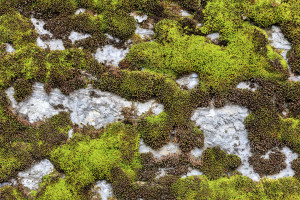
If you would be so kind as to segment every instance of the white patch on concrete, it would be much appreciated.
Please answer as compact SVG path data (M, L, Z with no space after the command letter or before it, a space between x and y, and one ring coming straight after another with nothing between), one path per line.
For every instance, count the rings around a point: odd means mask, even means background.
M73 137L73 129L70 129L68 132L68 137L69 139Z
M270 31L267 31L269 41L271 45L275 48L283 51L281 55L283 56L285 60L287 59L286 57L287 51L291 49L291 44L284 36L280 28L281 27L275 26L273 25Z
M45 41L43 41L39 36L37 39L37 45L42 48L45 49L48 47L51 49L49 50L63 50L65 49L63 43L64 42L60 39L53 39Z
M85 13L86 9L82 8L80 8L76 10L75 15L77 15L81 13Z
M141 23L149 18L148 17L147 15L139 15L135 12L134 12L129 15L134 17L134 19L138 22L136 23Z
M115 121L124 119L121 112L123 107L130 107L136 104L137 114L140 115L152 109L155 115L163 111L163 106L151 100L144 103L127 101L127 100L111 93L93 89L90 85L85 89L76 90L68 96L67 95L63 95L59 89L53 89L48 96L44 89L44 84L40 83L35 83L33 87L33 93L26 101L17 103L14 98L14 89L11 87L5 91L11 101L11 105L14 111L28 118L29 122L32 123L39 121L43 121L47 118L49 118L57 114L61 111L70 111L70 117L72 122L77 124L82 127L82 125L91 125L98 129L107 125L105 124L111 123ZM56 110L53 106L58 106L59 104L63 105L65 109ZM94 92L94 96L90 94Z
M167 171L175 168L159 168L156 176L155 179L159 179L159 178L164 176L168 174Z
M291 176L294 176L295 172L294 171L291 167L291 162L296 159L298 158L298 154L293 152L289 147L285 147L279 152L283 152L281 153L285 154L286 158L285 162L287 166L286 168L282 170L277 174L272 175L268 175L267 177L275 179L280 178ZM273 151L269 151L261 158L269 159L269 154Z
M73 45L75 42L76 41L85 39L89 37L91 37L91 35L89 34L84 34L77 32L73 31L69 34L71 35L68 37L72 42Z
M135 102L134 105L137 110L137 115L140 116L145 113L149 111L149 108L151 108L152 112L156 115L157 115L163 111L164 107L162 104L157 104L155 100L150 100L148 101L143 103L139 102Z
M116 66L118 66L119 62L124 59L126 55L129 51L129 49L120 49L116 48L112 45L105 45L104 47L100 48L98 48L95 55L94 56L100 63L109 64Z
M184 10L181 10L181 15L184 17L192 16L191 15L188 11Z
M14 88L11 87L6 90L6 93L9 98L10 99L12 108L19 113L24 115L28 117L29 122L31 123L39 121L42 121L55 115L59 113L59 111L54 109L53 106L50 105L49 101L49 97L44 90L44 85L39 83L38 83L34 85L34 89L32 95L26 101L17 103L13 96L14 94Z
M189 168L189 170L187 174L182 176L181 178L185 178L190 176L194 176L203 175L203 174L200 170L191 168Z
M43 176L50 174L53 171L54 167L50 161L46 159L42 160L38 163L34 165L30 168L22 172L20 172L18 173L18 177L23 185L31 190L38 190L39 184L42 180Z
M248 82L240 82L237 86L236 88L243 89L248 89L254 92L255 91L256 91L259 85L255 83L254 84L254 88L252 88L250 87L250 83Z
M196 122L196 126L201 126L205 136L204 141L204 148L202 149L196 148L191 151L191 155L195 157L200 157L204 149L208 147L220 146L222 150L226 151L227 153L236 155L240 157L242 161L242 165L236 170L242 173L242 175L247 176L256 181L257 181L261 178L258 174L254 172L253 167L249 165L248 159L252 154L250 151L250 144L248 139L248 135L243 122L249 113L247 108L236 105L230 105L228 104L221 108L214 108L212 104L210 107L200 108L196 109L191 119ZM274 178L279 178L289 176L293 176L294 172L291 168L291 162L298 157L297 154L292 152L288 147L285 147L280 151L286 155L286 161L287 167L278 174L269 176L267 177ZM269 156L270 152L267 152L263 157L267 159Z
M31 21L35 27L35 29L37 32L37 33L41 35L46 34L50 35L50 37L54 36L47 30L42 27L46 24L45 23L43 20L40 20L35 18L31 18Z
M185 76L183 76L183 77L176 80L177 83L181 86L185 86L189 89L192 89L196 87L199 83L199 79L197 74L196 73L192 73L192 74Z
M285 38L280 28L281 27L275 26L273 25L271 29L270 30L266 30L270 44L276 49L282 51L281 55L288 63L287 54L287 53L292 47L291 43ZM291 72L290 65L289 67L289 71L290 75L289 80L292 81L300 81L300 76L296 76Z
M116 42L120 42L120 39L117 38L110 35L111 34L106 33L105 34L109 40L115 41Z
M155 34L153 30L140 28L140 27L138 24L137 27L135 31L136 32L134 33L139 35L144 39L148 37L150 38L154 36L154 34Z
M2 182L4 183L0 183L0 188L6 185L11 185L11 183L9 182Z
M6 44L6 52L11 53L15 52L16 50L12 47L13 46L7 43Z
M201 157L203 150L204 149L198 149L200 148L196 147L192 150L191 151L191 155L195 157Z
M292 81L300 81L300 76L296 76L292 75L293 76L289 77L289 80Z
M10 181L0 183L0 188L6 185L17 186L18 185L17 181L13 178L9 180Z
M235 154L241 158L242 164L237 170L245 176L247 176L254 180L259 180L259 175L253 171L253 167L248 163L248 157L252 155L250 151L250 145L247 132L243 123L245 118L249 115L247 108L236 105L227 105L221 108L215 108L212 104L211 107L207 107L201 108L196 109L191 119L196 122L196 125L201 127L204 133L204 150L208 147L220 146L222 150L223 150L230 154ZM198 157L202 152L199 149L195 149L191 154Z
M113 190L111 185L105 180L100 180L102 181L97 181L96 184L93 189L95 192L101 195L101 200L107 200L113 196Z
M220 37L219 33L213 33L209 34L205 37L211 40L212 41L217 41Z
M150 152L153 153L154 157L158 159L159 158L172 154L180 154L181 152L181 151L178 144L177 143L169 142L169 143L165 145L161 148L157 150L155 150L148 146L144 143L143 139L141 139L140 143L139 152L142 153L146 153Z

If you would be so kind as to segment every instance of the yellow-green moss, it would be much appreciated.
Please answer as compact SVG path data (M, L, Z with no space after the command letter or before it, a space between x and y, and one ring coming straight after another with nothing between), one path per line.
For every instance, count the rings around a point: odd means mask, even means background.
M225 199L269 199L297 199L299 196L299 181L296 179L291 177L285 178L281 178L276 180L272 179L263 179L258 182L253 182L250 178L241 176L233 176L229 178L221 178L217 180L212 181L208 180L205 176L191 176L191 177L179 179L172 187L173 190L176 194L178 200L183 199Z
M26 18L19 13L17 12L14 12L0 16L0 42L6 43L10 43L16 49L18 49L28 44L29 43L34 43L36 42L37 34L32 24L29 19Z
M135 172L140 166L138 158L139 154L138 152L139 138L137 133L131 125L126 125L119 122L107 127L103 134L99 139L87 140L75 143L71 143L64 145L52 152L51 159L55 166L64 171L66 175L66 179L70 181L71 185L76 188L80 189L94 182L95 180L100 179L109 178L111 169L116 166L120 167L125 173L131 177L135 177Z
M267 51L266 46L267 40L264 35L257 29L247 23L243 24L242 29L238 31L230 37L228 37L229 43L226 48L221 47L208 42L204 37L191 35L192 36L184 35L177 22L170 20L162 20L155 26L156 36L156 41L152 42L138 44L132 47L126 59L133 65L139 68L143 67L153 71L170 75L172 77L177 77L180 75L195 72L199 74L201 88L206 89L211 88L221 90L236 84L239 80L246 79L253 77L259 77L274 80L286 80L287 75L281 71L273 68L265 55Z

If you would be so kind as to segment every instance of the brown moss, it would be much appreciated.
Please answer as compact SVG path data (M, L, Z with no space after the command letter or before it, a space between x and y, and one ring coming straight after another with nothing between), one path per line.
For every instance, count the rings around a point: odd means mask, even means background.
M300 75L300 47L294 47L290 53L290 55L288 59L288 63L290 64L291 71L297 75ZM300 41L299 42L300 44Z
M115 196L119 199L135 199L137 195L132 186L132 180L124 173L122 169L118 167L114 167L111 171L111 175L110 179L112 183L111 183Z
M201 149L204 145L204 134L202 131L195 127L181 127L183 126L176 128L176 135L179 139L179 143L180 149L184 152L190 152L193 148L197 147Z
M300 179L300 158L296 158L298 159L293 160L291 164L291 168L295 171L295 175L294 175L299 181Z
M286 168L286 163L284 162L286 158L286 156L281 152L277 150L275 150L275 151L269 154L269 159L267 159L261 158L261 155L259 154L255 154L250 157L249 158L249 162L253 167L254 171L260 175L261 177L263 176L276 174L280 172L281 170Z
M52 70L51 68L50 74L51 74L48 81L46 82L45 87L46 92L49 94L51 90L55 88L59 88L62 92L63 94L67 94L67 95L76 90L83 87L85 84L85 80L86 79L82 78L80 71L76 69L73 69L69 70L62 75L56 71L57 70L53 68Z

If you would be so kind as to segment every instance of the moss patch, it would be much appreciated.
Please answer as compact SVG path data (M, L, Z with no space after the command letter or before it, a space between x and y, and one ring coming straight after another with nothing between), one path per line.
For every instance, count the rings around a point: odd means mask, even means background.
M52 152L51 159L55 166L64 171L66 175L66 179L70 181L73 187L80 189L94 182L95 180L100 179L109 178L111 169L116 166L120 167L125 173L131 177L135 177L135 171L140 167L138 159L139 154L138 151L139 138L136 132L132 126L119 123L115 123L107 128L99 139L89 140L89 139L79 142L72 142L63 146Z

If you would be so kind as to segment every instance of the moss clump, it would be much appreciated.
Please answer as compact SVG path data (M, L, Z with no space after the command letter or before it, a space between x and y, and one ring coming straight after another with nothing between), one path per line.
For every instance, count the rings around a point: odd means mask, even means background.
M15 95L14 93L14 98L19 102L24 100L31 95L32 91L33 91L32 84L30 81L22 79L17 79L17 80L14 85Z
M286 158L286 156L282 153L279 151L275 151L274 153L270 153L269 158L267 159L261 158L261 155L257 154L250 157L249 158L249 162L253 167L254 171L260 175L262 177L266 175L278 174L280 171L286 168L286 163L284 162Z
M138 135L132 126L119 123L115 123L108 127L100 138L92 140L87 139L82 141L74 142L64 145L52 152L51 159L55 166L64 171L66 175L66 179L70 182L72 186L78 189L81 189L99 179L109 178L111 169L116 166L120 167L125 173L131 177L135 178L135 170L139 169L138 150L139 139Z
M77 7L77 1L75 0L37 0L32 6L33 10L44 18L51 18L60 15L64 15L73 14L75 11Z
M13 81L19 78L22 78L27 80L31 80L43 82L45 78L46 74L45 56L46 56L45 52L40 48L33 44L30 44L21 48L11 55L5 55L0 61L0 87L5 88L9 86Z
M85 199L82 194L81 195L79 191L76 191L74 187L65 179L59 177L56 171L52 173L43 177L43 181L40 185L39 189L36 195L35 194L35 199L46 200L51 199L66 200L79 199L77 200L84 199Z
M245 124L246 128L249 132L248 137L250 141L250 145L253 149L254 151L258 152L265 153L272 148L278 146L279 142L280 120L279 116L273 111L265 109L261 109L261 110L256 111L247 116L245 120Z
M21 193L19 189L9 185L7 185L0 188L0 198L3 200L26 200L27 198Z
M192 149L196 147L201 149L204 145L204 135L203 131L197 128L190 125L191 126L179 126L176 130L176 135L179 139L179 145L180 149L184 152L188 152L192 150Z
M294 178L295 176L299 181L300 179L300 158L296 158L298 159L293 160L291 164L291 167L295 172Z
M136 72L134 71L130 73L126 73L120 86L120 91L122 95L126 98L128 98L141 101L146 100L147 100L153 96L154 96L154 89L155 79L156 79L154 75L146 72Z
M229 178L221 178L217 180L210 181L204 176L192 176L184 179L180 179L174 184L172 186L173 191L176 195L178 199L211 199L209 200L218 199L283 199L281 198L291 199L298 198L299 194L298 186L299 182L297 179L289 177L290 178L283 178L275 180L271 179L263 179L258 182L253 182L250 178L236 175Z
M162 112L157 116L151 116L151 115L141 119L140 120L138 124L138 129L145 143L146 144L152 148L157 149L161 148L164 145L169 141L171 132L172 132L172 126L169 121L166 113Z
M291 69L291 71L297 75L299 75L300 73L300 66L299 68L300 64L300 39L299 41L299 45L293 48L293 49L290 54L289 58L289 62Z
M295 151L295 152L300 153L300 119L286 118L288 119L282 119L281 124L281 130L280 139L291 148Z
M126 58L130 64L139 68L145 68L157 72L169 75L174 78L184 74L195 72L199 73L200 84L201 88L207 91L211 88L214 90L223 90L237 83L241 80L256 77L273 80L286 80L287 74L282 72L283 70L274 69L270 64L266 54L267 50L266 46L267 40L263 32L245 22L240 30L227 37L229 42L226 48L215 45L207 41L204 37L192 35L191 36L185 35L180 27L178 22L171 20L162 20L155 26L156 36L156 40L152 42L141 43L133 46Z
M208 178L212 179L216 179L220 177L225 176L230 172L234 170L240 165L241 165L241 160L238 156L230 154L228 156L227 153L221 150L220 147L214 147L212 148L207 148L202 154L202 165L200 169Z
M69 117L67 113L61 113L49 119L43 124L39 128L30 127L26 126L21 123L4 107L0 107L0 142L1 146L0 151L0 182L7 180L11 176L15 175L18 170L23 170L30 166L34 159L41 159L49 155L51 151L58 145L59 145L67 139L67 132L70 128L71 122Z
M29 43L34 43L36 42L37 34L34 30L34 28L30 20L22 16L19 12L13 12L0 16L0 42L6 43L10 43L15 49L19 49L23 46L27 45Z
M126 13L121 12L117 12L113 13L109 12L108 13L104 13L104 21L106 22L108 30L108 33L115 37L116 37L122 40L125 40L129 38L133 35L136 28L136 22L134 18Z

